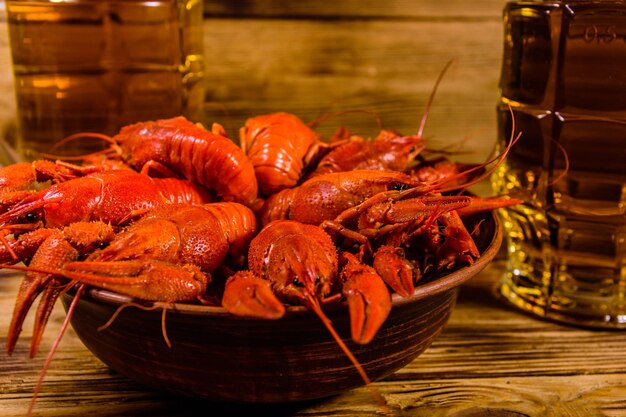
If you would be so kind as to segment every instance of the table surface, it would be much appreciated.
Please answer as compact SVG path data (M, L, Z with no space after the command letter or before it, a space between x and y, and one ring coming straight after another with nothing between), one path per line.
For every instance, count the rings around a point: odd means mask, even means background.
M374 384L396 416L515 417L530 416L626 416L626 332L589 330L554 323L528 316L507 305L495 295L495 288L504 268L501 257L461 288L457 305L445 329L429 349L402 370ZM259 406L224 404L175 397L145 388L111 370L91 355L70 328L62 340L45 379L34 409L35 416L196 416L200 413L215 416L372 416L384 414L366 388L359 388L331 398L312 402L273 406ZM46 356L64 317L62 307L58 305L47 329L40 354L33 359L28 358L29 329L26 325L14 355L5 354L6 332L20 276L3 272L0 276L0 375L0 417L25 415Z

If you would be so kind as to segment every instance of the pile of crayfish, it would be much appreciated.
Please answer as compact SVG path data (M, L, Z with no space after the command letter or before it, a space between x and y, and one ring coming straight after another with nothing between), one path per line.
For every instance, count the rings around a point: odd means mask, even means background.
M80 162L50 158L0 167L0 267L26 271L19 289L6 344L9 354L14 350L26 315L39 295L30 355L34 355L57 297L72 287L93 286L125 294L140 300L173 303L189 302L220 305L234 315L278 320L285 312L285 304L301 304L314 311L333 332L323 310L328 305L346 302L351 319L351 338L358 344L370 343L391 310L391 292L409 298L418 284L443 271L471 264L480 254L462 219L465 215L518 203L508 198L476 198L460 193L468 186L486 177L506 153L485 165L462 165L428 152L421 133L407 136L391 130L383 130L373 139L366 139L342 129L326 141L310 126L292 114L276 113L250 118L240 130L238 143L230 139L218 123L207 129L182 117L138 123L123 128L113 137L87 133L79 136L106 141L106 149L84 156Z

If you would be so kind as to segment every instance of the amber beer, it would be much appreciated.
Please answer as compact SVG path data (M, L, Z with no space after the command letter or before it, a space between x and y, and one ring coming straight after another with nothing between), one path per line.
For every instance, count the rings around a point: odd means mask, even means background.
M122 126L135 122L184 115L195 121L202 121L203 85L202 0L6 0L6 7L13 64L18 124L17 150L26 159L36 158L40 152L49 152L54 143L76 132L98 132L113 136ZM96 140L80 140L53 151L73 153L83 152L104 146Z
M569 323L595 327L626 328L626 6L623 1L511 1L504 8L504 50L501 84L501 98L498 108L501 146L509 139L513 124L510 108L513 112L516 131L522 135L493 181L497 193L518 195L526 199L526 203L504 212L504 223L508 237L508 263L506 275L500 289L505 297L521 308L542 316Z

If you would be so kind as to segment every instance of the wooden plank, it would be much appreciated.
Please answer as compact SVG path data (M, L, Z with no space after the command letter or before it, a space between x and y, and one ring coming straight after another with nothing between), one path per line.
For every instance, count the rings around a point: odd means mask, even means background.
M382 383L381 389L389 405L394 409L400 409L404 415L415 417L441 417L445 416L470 417L502 416L507 417L539 416L548 417L570 417L623 415L626 404L626 389L622 375L610 375L600 379L596 376L577 375L564 377L538 377L513 379L509 377L473 379L420 380L404 381L400 387L394 384ZM325 407L340 408L339 402L346 400L343 396L325 404ZM372 416L375 412L373 406L362 396L362 404L367 404Z
M463 0L449 0L444 3L427 0L388 0L383 2L375 0L344 0L329 2L322 2L311 0L292 1L288 0L268 0L260 1L238 0L204 0L205 13L209 16L264 17L281 18L313 18L336 19L382 18L401 19L470 19L489 20L500 19L502 8L507 0L477 0L470 2Z
M252 17L257 17L277 19L312 19L335 20L366 19L419 20L471 20L490 21L501 20L502 10L508 0L475 0L471 2L464 0L449 0L443 3L429 0L388 0L383 2L375 0L344 0L329 2L321 2L314 0L302 0L298 1L282 0L266 0L260 1L238 0L204 0L204 14L208 17L235 17L244 19ZM4 22L6 18L4 1L0 1L0 21Z
M232 136L249 116L277 110L291 111L309 121L324 113L353 109L365 109L377 112L383 126L407 133L415 132L434 81L448 60L456 60L445 77L434 102L425 135L433 148L465 141L462 149L473 152L469 160L482 160L495 142L495 107L501 55L501 10L504 0L451 0L447 2L392 0L386 2L346 0L340 2L207 0L204 32L207 63L207 118L224 123ZM397 416L481 416L626 416L626 365L623 360L626 333L583 330L531 318L496 300L492 292L503 269L500 261L463 287L457 306L445 330L426 352L399 372L374 385ZM35 415L47 416L94 415L100 416L139 415L177 416L196 415L199 408L215 415L372 416L383 413L366 388L357 389L330 399L299 404L253 406L210 403L154 392L109 370L84 347L71 328L61 343L36 404ZM27 319L23 335L13 356L5 354L6 333L20 276L4 272L0 274L0 383L0 417L25 414L45 358L64 317L61 307L55 309L39 356L28 359L32 314ZM0 121L10 120L15 110L6 22L0 24ZM319 129L329 135L337 125L347 125L366 137L377 133L376 121L368 114L358 113L325 122Z

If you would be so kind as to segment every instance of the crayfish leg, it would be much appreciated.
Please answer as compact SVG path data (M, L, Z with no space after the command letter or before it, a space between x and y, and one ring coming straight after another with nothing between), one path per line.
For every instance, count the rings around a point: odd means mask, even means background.
M4 264L15 263L22 261L25 262L31 259L45 240L56 232L56 229L43 228L39 228L21 234L16 238L7 239L0 231L0 262ZM32 228L27 225L23 225L26 227L17 227L13 225L7 229L16 235L18 231L23 232Z
M276 296L272 290L270 281L258 277L250 271L239 271L228 279L225 285L224 293L222 299L222 305L226 310L232 314L240 316L267 319L280 319L285 313L285 306Z
M53 277L43 291L41 297L35 316L32 340L31 339L30 357L33 358L36 354L44 332L46 325L53 310L55 304L61 294L66 290L59 279Z
M202 272L197 266L190 264L179 265L151 259L129 260L105 262L89 261L68 263L64 265L62 273L65 277L78 282L113 291L143 300L154 301L159 300L165 302L195 301L201 295L205 293L206 287L210 281L211 276Z
M141 167L140 173L148 176L152 176L151 173L156 173L158 177L168 177L177 178L180 176L164 164L154 160L149 160Z
M7 337L7 343L6 348L9 355L13 352L19 336L21 332L23 323L30 308L39 294L44 291L53 279L54 275L46 273L29 271L24 276L19 288L13 313ZM65 263L70 262L76 259L78 255L77 251L67 242L60 231L46 239L35 254L30 265L33 269L39 268L43 268L51 270L56 270ZM31 352L36 350L36 346L31 346ZM45 303L47 301L43 300L41 302Z

